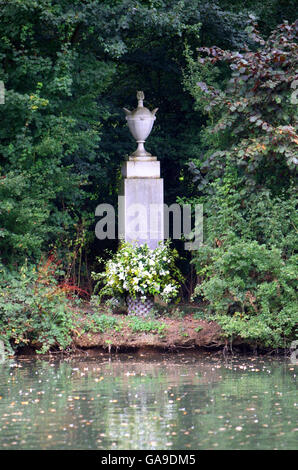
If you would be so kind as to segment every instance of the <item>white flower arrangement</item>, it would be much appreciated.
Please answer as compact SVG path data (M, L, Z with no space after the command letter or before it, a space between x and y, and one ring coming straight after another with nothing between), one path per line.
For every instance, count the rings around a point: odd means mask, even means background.
M139 246L128 243L123 243L113 257L107 262L103 273L92 273L92 277L100 282L96 285L96 289L100 284L104 284L99 293L99 297L108 296L119 294L129 295L135 298L139 296L144 299L149 295L159 295L162 300L167 303L178 296L180 283L184 280L178 268L175 265L175 260L178 256L177 251L170 248L168 241L160 245L154 250L150 250L147 245L143 245Z

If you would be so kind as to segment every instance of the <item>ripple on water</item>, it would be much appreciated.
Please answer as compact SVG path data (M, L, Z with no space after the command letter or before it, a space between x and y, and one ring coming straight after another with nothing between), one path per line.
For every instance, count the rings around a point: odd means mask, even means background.
M197 449L297 449L295 436L296 388L296 368L283 359L232 358L227 360L207 354L143 355L129 356L125 355L111 356L103 354L97 357L57 359L20 359L0 365L0 448L7 449Z

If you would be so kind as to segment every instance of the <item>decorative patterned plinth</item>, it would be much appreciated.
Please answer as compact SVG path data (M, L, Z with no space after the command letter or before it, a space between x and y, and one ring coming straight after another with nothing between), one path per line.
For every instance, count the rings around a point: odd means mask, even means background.
M145 301L142 301L140 297L134 298L130 296L128 296L126 300L127 306L127 310L129 315L134 315L143 317L148 316L151 310L154 306L154 300L153 296L148 296Z

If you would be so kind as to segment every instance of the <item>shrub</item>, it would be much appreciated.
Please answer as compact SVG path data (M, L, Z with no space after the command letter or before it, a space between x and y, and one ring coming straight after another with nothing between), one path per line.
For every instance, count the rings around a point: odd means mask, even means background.
M239 336L248 341L274 347L285 347L294 337L297 320L298 304L296 299L295 286L297 279L297 257L296 253L297 229L297 197L292 187L272 198L272 192L264 189L248 195L246 191L237 187L232 172L227 172L222 180L216 180L210 185L213 195L204 201L204 245L192 256L198 275L198 284L194 293L207 301L209 313L221 325L225 335L231 337Z
M44 265L37 267L24 265L18 273L11 273L4 266L0 264L0 337L4 342L6 348L10 354L23 345L31 345L36 347L38 353L46 353L51 347L58 347L61 351L71 344L71 330L73 325L72 314L67 297L68 287L58 283L58 276L63 274L51 258Z
M268 346L278 347L286 345L294 336L295 327L298 323L298 305L296 291L298 256L293 254L285 263L281 250L275 247L268 248L254 240L250 241L239 240L231 245L224 244L216 248L205 247L196 259L198 272L203 278L202 282L196 287L195 294L203 296L209 303L209 311L215 314L215 318L222 327L227 336L238 336ZM200 264L200 257L206 261L208 257L208 265Z

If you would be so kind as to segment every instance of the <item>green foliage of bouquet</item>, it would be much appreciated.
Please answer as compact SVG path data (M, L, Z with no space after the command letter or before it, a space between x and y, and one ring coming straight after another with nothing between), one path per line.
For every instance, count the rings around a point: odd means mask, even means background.
M95 292L101 284L106 284L99 290L99 297L123 294L127 294L135 298L140 296L143 301L149 295L159 295L164 302L168 302L178 297L179 290L179 286L183 279L179 270L175 265L175 261L178 256L176 249L171 249L168 242L159 245L155 250L151 250L146 244L140 246L131 244L126 242L121 245L119 250L106 264L104 273L92 273L92 278L99 281L95 287ZM100 257L98 261L103 261Z

